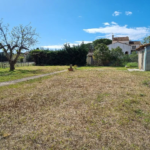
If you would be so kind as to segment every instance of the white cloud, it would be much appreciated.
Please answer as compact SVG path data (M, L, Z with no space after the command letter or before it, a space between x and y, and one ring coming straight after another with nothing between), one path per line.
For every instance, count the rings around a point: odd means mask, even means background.
M130 36L128 37L132 40L139 40L143 38L149 34L150 34L150 28L144 27L139 27L129 28L127 25L121 26L117 24L112 24L114 25L110 25L105 27L94 28L88 29L83 29L85 32L90 33L100 33L100 34L105 36L105 38L110 38L111 40L112 33L117 37L126 36Z
M92 43L92 41L76 41L73 43L68 43L68 42L63 44L57 45L41 46L41 47L45 49L62 49L64 46L64 44L69 44L71 47L75 45L75 46L79 45L83 42L85 43L83 44Z
M63 47L63 45L50 45L48 46L41 46L42 48L47 49L62 49Z
M122 12L116 11L111 15L115 16L119 16L121 13Z
M130 11L126 11L125 14L128 15L132 15L132 12Z
M116 25L117 25L117 23L112 21L111 24Z
M107 22L104 22L106 23L102 23L107 26L107 25L111 25Z

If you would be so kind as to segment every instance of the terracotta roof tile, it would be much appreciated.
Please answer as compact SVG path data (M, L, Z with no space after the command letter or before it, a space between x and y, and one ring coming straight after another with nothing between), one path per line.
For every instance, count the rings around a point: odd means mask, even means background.
M113 41L129 41L129 37L115 37L114 36Z

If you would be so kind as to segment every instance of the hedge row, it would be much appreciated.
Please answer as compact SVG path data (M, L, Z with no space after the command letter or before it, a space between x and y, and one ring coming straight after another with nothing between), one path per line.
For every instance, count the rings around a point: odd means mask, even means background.
M73 65L77 65L81 66L86 65L86 58L88 51L87 45L83 44L76 46L71 47L69 44L66 44L62 50L54 50L56 51L50 50L39 50L41 49L32 50L30 53L36 64L37 65L68 65L72 64Z

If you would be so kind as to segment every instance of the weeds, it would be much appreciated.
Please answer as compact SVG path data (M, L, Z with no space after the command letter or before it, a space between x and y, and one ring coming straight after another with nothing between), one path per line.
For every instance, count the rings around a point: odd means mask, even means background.
M62 149L123 149L149 149L150 145L149 139L150 131L150 104L149 100L150 94L148 86L141 86L142 81L147 80L149 74L141 73L140 75L135 73L134 74L112 68L104 67L102 72L98 71L98 67L91 67L90 71L81 68L72 73L66 72L61 74L25 82L5 87L0 87L0 149L51 149L55 150Z

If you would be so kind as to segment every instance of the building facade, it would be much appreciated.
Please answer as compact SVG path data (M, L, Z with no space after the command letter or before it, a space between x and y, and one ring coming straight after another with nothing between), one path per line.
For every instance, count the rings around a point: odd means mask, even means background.
M138 52L138 66L140 70L149 71L150 71L150 43L148 44L146 44L142 45L136 49Z
M113 48L117 48L119 46L122 50L124 53L125 54L130 54L133 52L131 51L136 51L136 47L137 49L141 44L141 42L139 41L131 41L130 42L129 37L114 37L114 35L112 35L112 44L108 45L109 49L111 50Z
M141 42L139 41L130 41L129 37L114 37L114 35L112 35L112 44L107 45L109 49L109 50L116 49L114 48L120 47L122 50L124 54L130 54L134 51L136 51L136 47L137 48L141 46ZM87 65L94 65L93 55L94 49L91 50L90 48L88 55L87 53Z

